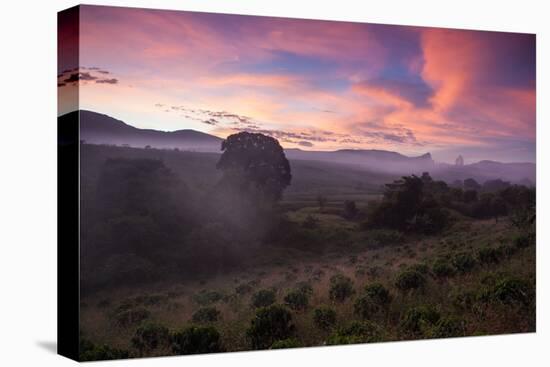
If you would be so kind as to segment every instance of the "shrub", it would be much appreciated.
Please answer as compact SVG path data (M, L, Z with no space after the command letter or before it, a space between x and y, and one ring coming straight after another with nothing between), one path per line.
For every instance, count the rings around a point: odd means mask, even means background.
M220 301L224 298L223 294L217 291L209 291L203 290L195 294L193 298L196 303L202 306L204 306L212 304Z
M280 340L276 341L272 344L271 349L280 349L293 348L297 348L302 347L302 345L297 339L293 338L287 338L289 339Z
M377 304L383 307L388 305L391 301L391 295L387 288L386 288L380 283L375 283L365 286L364 292L368 296Z
M327 343L329 345L353 344L360 343L365 343L378 342L382 340L382 333L381 329L377 324L366 321L361 322L352 322L350 325L340 329L328 338Z
M409 265L409 270L418 272L425 275L429 273L429 267L425 264L421 263L417 263L410 266Z
M354 294L353 283L350 278L340 274L331 277L330 282L330 286L329 295L331 300L341 302L345 301L346 299L350 297Z
M244 283L239 285L235 288L235 292L240 295L244 295L249 293L252 292L253 288L251 284L250 286L250 283Z
M280 305L271 305L271 306L258 309L255 316L246 332L246 334L251 343L252 349L265 349L271 347L275 341L287 339L293 336L295 327L292 322L292 315L288 309Z
M296 289L301 292L309 296L313 294L313 289L310 283L303 281L305 282L300 282L296 284Z
M203 307L205 308L201 308L194 313L192 317L192 321L198 323L202 323L215 322L219 320L220 316L220 312L214 307Z
M165 327L161 325L150 323L141 326L136 330L135 335L131 338L131 343L134 348L138 350L140 355L143 355L144 352L149 352L154 350L160 347L168 346L170 341L170 337L169 330Z
M432 332L432 337L437 338L457 337L465 335L464 321L456 318L449 317L439 319Z
M499 250L505 258L510 258L517 252L518 248L512 245L500 245L498 248Z
M404 242L404 235L400 232L395 230L385 229L373 229L368 232L370 238L371 238L374 243L374 247L377 247L391 245L398 245Z
M284 297L285 304L289 307L294 310L303 310L307 308L309 302L309 298L308 294L300 290L292 290Z
M382 308L376 303L373 300L370 296L363 294L356 299L354 303L354 313L360 317L364 319L369 319L379 312Z
M262 307L266 307L272 305L276 300L276 295L274 291L272 290L267 289L263 289L255 293L252 298L252 306L256 308Z
M492 292L492 299L503 304L513 305L528 306L534 299L534 293L531 285L526 281L522 279L511 277L506 277L506 278L499 280L495 285Z
M428 331L440 320L440 313L431 306L419 306L411 308L401 317L400 328L404 333L413 336L423 336L430 332Z
M337 314L335 310L327 306L320 306L314 310L313 314L313 318L315 325L319 328L323 330L328 330L332 328L336 323Z
M412 270L405 270L398 275L395 284L398 289L405 292L406 291L415 290L421 288L426 284L426 280L422 273Z
M223 352L223 349L219 332L213 327L201 327L191 326L173 334L172 339L172 352L180 355L187 354L212 353Z
M470 311L478 298L475 292L469 291L464 291L462 292L457 292L452 295L452 301L454 306L458 309L464 311Z
M129 352L125 350L113 348L106 345L97 346L88 340L84 339L81 339L79 345L79 361L96 361L101 360L124 359L129 358Z
M440 258L442 259L437 259L434 263L432 267L432 271L434 275L440 278L444 278L449 277L453 275L455 271L454 267L445 259Z
M528 247L529 246L533 243L535 242L533 238L534 237L527 234L519 234L521 235L517 235L514 239L514 245L519 249Z
M470 253L462 252L457 254L453 257L452 262L457 271L461 273L466 273L472 271L476 264L476 262L474 258Z
M503 255L500 248L495 248L485 247L478 250L478 259L480 263L485 264L495 264L499 263Z
M122 305L115 310L112 317L116 324L121 327L128 327L137 324L150 317L150 312L146 309L142 307L134 307L126 305Z

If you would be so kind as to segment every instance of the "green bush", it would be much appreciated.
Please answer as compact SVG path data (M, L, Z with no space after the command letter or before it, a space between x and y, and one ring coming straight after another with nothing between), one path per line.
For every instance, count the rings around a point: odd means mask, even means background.
M427 275L429 272L429 267L425 264L421 263L417 263L410 266L409 265L409 270L418 272L424 275Z
M384 287L381 283L371 283L373 284L366 285L364 289L364 293L371 298L374 302L383 307L388 306L391 301L392 297L388 289Z
M426 279L423 274L417 271L411 270L405 270L398 275L395 282L395 286L400 290L405 292L407 291L419 289L424 287L426 283Z
M136 330L135 335L131 338L131 343L134 348L138 350L140 355L150 352L160 347L160 348L168 346L170 342L170 334L168 329L164 326L152 323L148 323L141 326Z
M354 294L353 283L349 277L339 274L331 277L330 282L330 286L329 295L331 300L341 302L345 301L345 300L350 297Z
M235 292L240 295L244 295L249 293L252 292L253 288L251 284L249 283L244 283L239 285L235 288Z
M202 323L215 322L219 320L220 318L220 312L214 307L203 307L198 310L194 313L192 317L192 321L198 323Z
M517 235L514 239L514 244L517 248L522 249L520 248L525 248L535 243L534 236L529 234L519 234L521 235Z
M327 306L320 306L313 311L313 318L315 325L319 328L323 330L328 330L332 328L336 323L337 315L335 310Z
M284 297L285 304L289 307L294 310L303 310L307 308L309 303L309 297L307 293L303 291L299 290L292 290Z
M439 320L433 329L431 336L435 338L443 338L464 336L465 332L464 321L457 318L451 317L447 317L439 319Z
M180 355L190 354L211 353L223 352L224 350L221 341L221 337L218 331L213 327L201 327L191 326L173 334L172 337L172 349L173 353Z
M503 256L503 254L500 248L497 248L485 247L478 250L478 259L480 263L489 265L492 264L498 264L501 260Z
M103 360L124 359L129 358L129 352L125 350L110 347L107 345L102 345L98 346L86 339L81 339L79 345L79 361L96 361Z
M456 270L460 273L467 273L471 271L472 271L476 264L476 261L474 257L469 253L465 252L462 252L457 254L452 258L452 262Z
M440 313L431 306L427 305L428 306L420 306L411 308L401 317L400 324L400 328L404 334L418 337L427 335L432 327L440 320Z
M252 298L252 306L256 308L262 307L266 307L272 305L276 300L276 295L274 291L269 289L264 289L255 293Z
M354 313L363 319L369 319L373 317L373 316L381 311L381 307L375 302L373 300L370 296L363 294L356 298L354 305Z
M522 279L511 277L506 277L506 278L499 280L495 285L492 292L492 299L498 302L509 305L513 305L528 306L534 301L535 297L533 288L530 283Z
M372 241L372 247L378 247L392 245L398 245L404 242L404 235L400 232L395 230L385 229L372 229L368 231L368 236Z
M258 309L255 316L246 332L247 337L250 341L252 349L265 349L270 347L277 341L287 339L293 336L295 328L292 322L292 315L288 309L280 305L271 305L271 306Z
M296 284L296 289L301 292L302 292L307 295L310 296L313 294L313 290L312 285L308 282L303 281Z
M327 343L329 345L336 345L349 344L378 342L383 340L381 328L377 324L367 321L361 322L354 322L347 326L340 329L328 338Z
M452 276L455 272L455 270L453 266L446 259L440 258L435 261L432 267L432 271L435 276L441 278L446 278Z
M112 318L117 326L122 327L128 327L137 324L150 317L150 311L142 307L135 307L125 304L119 307L112 313Z
M293 338L287 338L289 339L280 340L276 341L272 344L271 349L280 349L295 348L299 348L303 346L297 339Z

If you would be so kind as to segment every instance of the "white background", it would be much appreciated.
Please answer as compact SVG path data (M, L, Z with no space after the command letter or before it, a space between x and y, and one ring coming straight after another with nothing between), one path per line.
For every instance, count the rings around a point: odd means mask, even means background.
M0 366L62 366L76 363L55 354L56 332L56 24L56 12L76 4L72 1L40 1L8 0L3 2L0 37L1 89L0 138L0 301ZM548 286L550 261L546 244L549 237L548 221L549 197L547 190L549 186L548 160L550 156L548 118L550 59L550 22L544 0L500 1L439 0L365 1L338 0L329 2L296 0L248 1L244 0L146 1L91 1L96 4L310 18L413 25L436 26L537 33L537 167L538 171L537 326L537 334L394 343L263 352L232 353L204 356L174 357L99 363L121 366L177 366L286 366L378 365L437 366L527 366L550 365L549 290Z

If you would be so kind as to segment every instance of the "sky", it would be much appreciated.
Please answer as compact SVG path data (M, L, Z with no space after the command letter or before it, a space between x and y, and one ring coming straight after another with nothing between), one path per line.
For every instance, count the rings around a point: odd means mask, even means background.
M80 6L80 28L72 21L60 21L58 87L60 115L78 108L104 113L137 127L169 131L184 129L194 129L224 138L239 131L260 132L277 138L283 147L308 150L381 149L414 156L430 152L436 161L451 162L461 153L467 163L485 159L509 162L534 162L536 122L535 35L525 34L342 22L93 6ZM68 57L77 48L79 57ZM78 88L78 104L73 98Z

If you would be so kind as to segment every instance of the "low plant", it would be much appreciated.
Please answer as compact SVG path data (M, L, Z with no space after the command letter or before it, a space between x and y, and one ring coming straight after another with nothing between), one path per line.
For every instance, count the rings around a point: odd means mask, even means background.
M221 315L219 311L214 307L203 307L196 311L192 316L192 321L198 323L202 323L215 322L219 320Z
M315 325L319 328L323 330L328 330L332 328L336 324L337 316L336 312L333 308L326 306L320 306L313 311L313 318Z
M349 277L339 274L331 277L330 282L330 286L329 295L331 300L339 302L343 302L354 294L353 281Z
M177 332L172 335L172 352L179 355L223 352L224 350L222 345L220 333L212 326L204 327L191 326Z
M254 318L252 319L250 327L246 330L246 335L250 342L253 349L265 349L270 347L277 341L287 339L292 337L294 333L295 327L292 321L292 314L287 308L281 305L271 305L271 306L258 309Z
M255 293L252 298L252 306L255 308L266 307L272 305L276 300L276 295L274 291L270 289L264 289Z

